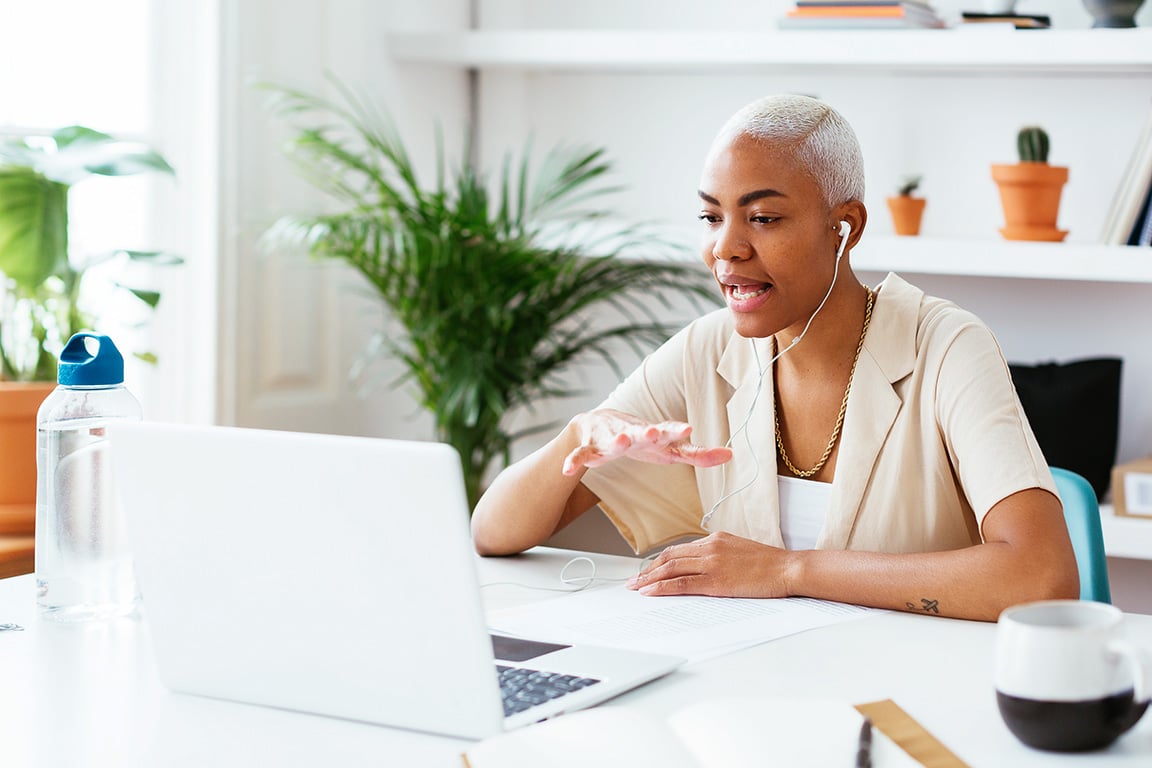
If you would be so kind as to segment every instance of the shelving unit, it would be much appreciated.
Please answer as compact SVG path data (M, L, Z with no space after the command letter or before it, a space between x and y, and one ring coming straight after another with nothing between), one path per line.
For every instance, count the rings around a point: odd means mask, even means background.
M392 33L388 39L389 48L397 61L466 67L598 71L705 71L803 67L808 69L895 72L938 75L944 73L1146 74L1152 70L1152 29L1056 30L1022 32L969 29L872 31L863 36L857 31L778 31L532 30L498 30Z
M1152 284L1152 250L1142 247L1090 244L1029 242L992 239L959 239L932 237L909 237L867 234L852 252L851 259L854 270L863 271L984 278L1001 278L1103 283ZM696 232L677 231L674 240L684 246L682 253L673 258L678 261L696 262L700 259L695 246L699 236Z
M851 254L854 269L974 277L1008 278L1152 284L1152 249L1128 246L1114 246L1087 244L1026 242L988 239L976 240L868 235Z
M1101 517L1106 555L1113 557L1152 560L1152 519L1119 516L1115 515L1111 505L1101 505Z

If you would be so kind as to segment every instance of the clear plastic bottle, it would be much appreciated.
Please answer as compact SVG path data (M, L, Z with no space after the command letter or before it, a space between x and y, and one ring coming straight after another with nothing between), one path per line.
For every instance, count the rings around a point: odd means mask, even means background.
M112 488L111 452L105 429L114 420L141 420L140 402L124 387L124 362L110 337L80 332L70 339L60 356L58 385L39 407L38 418L35 566L38 603L44 617L60 621L79 621L133 613L139 601L124 517Z

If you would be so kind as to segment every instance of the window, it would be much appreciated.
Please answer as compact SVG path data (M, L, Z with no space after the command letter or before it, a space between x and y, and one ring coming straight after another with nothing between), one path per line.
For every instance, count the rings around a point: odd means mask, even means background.
M125 353L127 383L144 402L146 415L191 420L211 419L213 406L214 323L202 321L210 314L215 298L199 287L212 283L211 228L203 223L212 210L211 178L205 183L203 155L214 151L213 136L172 127L190 122L172 114L173 102L196 113L196 130L211 124L213 104L201 110L185 96L189 93L203 94L196 101L212 100L213 66L180 67L192 60L213 56L214 46L203 41L214 33L215 3L169 3L164 0L118 0L113 3L93 3L89 0L0 0L0 13L6 33L0 56L0 134L46 133L73 123L149 144L161 152L178 171L175 179L156 174L117 178L87 177L73 188L70 195L69 256L75 262L115 249L173 250L186 258L178 278L119 262L98 268L84 278L86 305L98 315L97 329L110 334ZM126 292L115 287L116 280L147 284L162 291L161 311L154 316ZM132 359L129 352L154 351L162 358L157 369ZM204 402L190 403L190 392L204 393Z

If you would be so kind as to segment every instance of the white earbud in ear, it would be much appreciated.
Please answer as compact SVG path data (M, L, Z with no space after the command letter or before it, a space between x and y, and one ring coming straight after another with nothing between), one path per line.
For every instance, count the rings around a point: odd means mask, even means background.
M851 231L851 225L845 220L841 220L839 223L839 234L841 239L837 253L837 264L842 257L846 247L847 241L847 237Z

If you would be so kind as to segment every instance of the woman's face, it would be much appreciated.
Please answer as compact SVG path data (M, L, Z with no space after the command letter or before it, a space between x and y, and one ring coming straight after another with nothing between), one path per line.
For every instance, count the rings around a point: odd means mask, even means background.
M839 229L814 179L794 158L790 146L739 135L731 141L714 146L705 163L699 190L701 205L700 218L705 231L701 256L712 271L735 318L737 332L746 337L765 337L790 327L797 336L829 289L833 279Z

